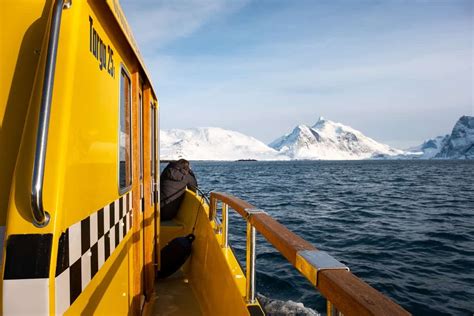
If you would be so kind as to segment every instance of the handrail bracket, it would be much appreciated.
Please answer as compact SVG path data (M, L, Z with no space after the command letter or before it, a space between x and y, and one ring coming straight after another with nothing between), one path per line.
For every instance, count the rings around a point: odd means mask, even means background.
M297 252L295 267L304 275L305 275L314 286L317 286L318 278L318 272L325 270L343 270L350 271L350 269L345 265L337 260L326 252L317 250L305 250Z

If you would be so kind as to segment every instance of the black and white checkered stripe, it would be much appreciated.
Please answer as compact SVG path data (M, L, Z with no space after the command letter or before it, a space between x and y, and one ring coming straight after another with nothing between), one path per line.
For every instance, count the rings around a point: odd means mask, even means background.
M129 192L120 198L82 220L69 227L61 236L59 241L55 281L56 287L55 296L56 308L56 314L63 314L82 292L114 251L132 227L132 192Z
M53 236L51 233L41 234L10 234L5 242L5 226L0 226L0 241L5 250L4 267L0 263L0 268L3 268L3 282L2 286L3 302L0 312L1 315L49 315L49 273L51 248Z

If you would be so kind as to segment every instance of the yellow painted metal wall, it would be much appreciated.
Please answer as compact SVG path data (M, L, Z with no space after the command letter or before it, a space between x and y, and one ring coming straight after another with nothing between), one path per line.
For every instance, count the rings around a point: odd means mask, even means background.
M70 9L63 10L59 40L47 149L43 199L45 208L51 215L50 224L43 228L37 228L32 225L30 201L31 183L43 71L47 44L47 34L53 1L19 0L5 0L0 5L0 17L2 25L0 32L1 55L0 118L1 165L0 190L0 226L6 226L5 240L14 235L53 235L49 271L49 314L55 314L57 291L56 264L60 246L60 240L68 230L71 241L71 227L81 226L81 221L93 216L115 201L116 208L127 200L119 194L118 181L119 103L120 72L122 67L130 74L147 84L148 98L157 101L132 46L129 42L130 34L125 36L109 5L114 5L114 10L118 10L115 1L74 1ZM67 311L68 314L90 313L103 314L127 314L141 307L134 305L143 288L141 276L144 264L143 233L130 230L91 280L82 281L82 292ZM91 35L94 30L107 52L102 60L91 53ZM133 167L134 178L133 211L137 222L143 221L137 207L139 197L136 193L138 161L134 156ZM135 102L133 106L132 126L136 128L137 110ZM134 83L132 94L136 96L137 88ZM146 175L146 183L150 183L150 175ZM134 154L138 154L135 139ZM143 224L138 223L134 229L138 229ZM154 213L149 213L150 217L154 220ZM82 271L89 268L83 265ZM141 258L138 262L133 257Z
M21 197L18 193L31 184L31 180L25 177L27 172L31 172L31 168L22 170L26 165L31 164L31 151L22 144L28 142L28 130L34 128L33 119L27 119L30 102L37 101L38 97L37 91L38 81L34 79L42 76L44 67L45 57L41 52L45 49L45 34L48 27L51 13L52 1L18 0L20 1L7 0L0 3L0 142L0 236L2 243L2 273L5 267L5 247L9 232L7 222L8 206L16 215L11 215L9 220L24 224L23 218L30 216L29 201L31 187L22 191L27 195ZM24 233L37 231L30 223ZM0 297L4 297L3 284L0 288ZM3 311L3 298L0 302L0 307ZM50 227L45 233L52 232Z
M13 175L19 149L27 112L35 77L37 67L40 60L40 53L53 1L13 0L0 1L0 130L0 226L5 226L6 212ZM21 18L16 14L21 12Z

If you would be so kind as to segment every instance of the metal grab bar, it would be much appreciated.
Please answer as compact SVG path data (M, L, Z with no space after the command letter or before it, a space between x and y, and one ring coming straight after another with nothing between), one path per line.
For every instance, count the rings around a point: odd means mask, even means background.
M44 210L43 201L43 186L44 180L45 162L51 105L54 82L54 78L60 27L62 12L63 8L70 8L72 4L72 0L57 0L53 8L53 12L52 16L46 60L45 71L43 80L42 95L40 107L38 131L36 141L35 157L32 182L31 197L31 201L33 220L33 224L37 227L45 227L50 221L50 214Z
M323 251L319 251L310 243L293 233L266 213L247 202L233 196L218 192L211 192L211 208L209 214L211 220L217 219L217 205L220 200L227 212L227 206L233 209L247 221L247 291L246 298L249 303L255 296L255 230L262 234L292 265L312 283L329 302L331 314L358 315L410 315L406 310L351 273L344 265ZM227 219L222 225L228 226ZM224 232L229 227L223 227Z
M252 304L256 301L255 297L256 291L256 266L256 232L255 227L252 226L250 222L247 222L246 237L246 294L247 302Z
M224 248L228 248L228 209L227 205L223 203L222 206L222 247Z

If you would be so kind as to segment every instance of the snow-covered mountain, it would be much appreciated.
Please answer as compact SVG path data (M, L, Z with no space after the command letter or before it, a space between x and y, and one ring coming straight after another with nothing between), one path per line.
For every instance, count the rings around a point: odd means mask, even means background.
M254 138L237 132L214 127L209 127L205 128L180 129L160 130L160 159L171 160L183 158L190 160L234 160L245 159L268 160L287 160L288 158Z
M269 146L275 149L293 159L310 159L333 160L344 160L367 159L378 157L394 156L403 154L404 152L384 144L379 143L356 130L348 126L328 120L320 117L316 124L311 127L304 125L299 125L294 128L292 132L281 137L269 144Z
M430 139L418 146L402 151L380 143L364 135L359 131L345 125L321 118L313 126L299 125L291 132L275 140L268 146L256 139L237 132L214 127L202 128L162 130L160 142L161 151L160 158L168 160L183 158L191 160L233 160L246 159L269 160L309 159L332 160L348 160L377 158L384 159L474 159L474 116L463 116L456 123L451 134Z
M462 116L456 123L451 133L443 136L439 136L424 142L421 145L407 149L407 153L410 158L429 159L474 159L474 117L470 116Z
M443 143L443 145L440 150L434 158L447 159L474 159L474 116L462 116L456 123L451 133L447 139Z

